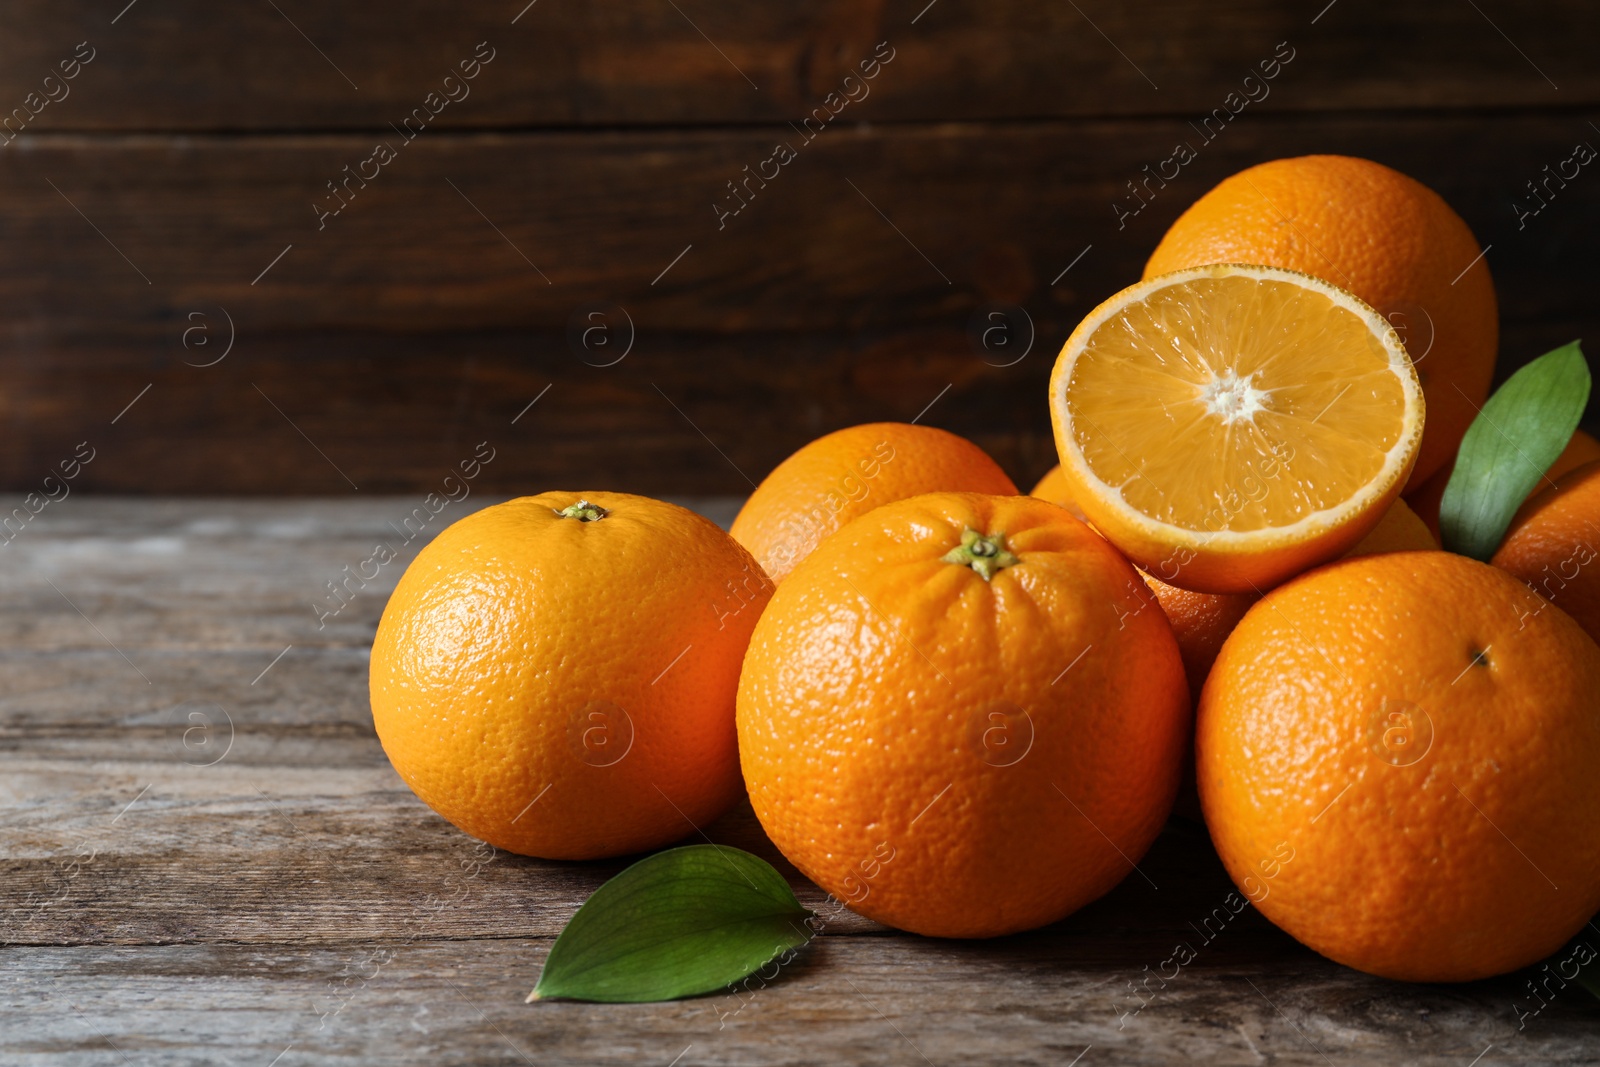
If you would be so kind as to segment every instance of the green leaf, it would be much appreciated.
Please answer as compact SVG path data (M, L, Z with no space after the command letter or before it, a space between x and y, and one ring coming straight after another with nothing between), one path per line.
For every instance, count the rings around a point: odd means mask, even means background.
M1516 372L1489 398L1466 432L1440 506L1440 533L1444 549L1487 562L1499 546L1515 513L1565 447L1583 414L1592 381L1578 340L1543 355Z
M713 991L745 977L781 953L804 944L813 936L805 921L813 914L799 904L783 877L766 862L743 850L713 845L695 845L663 851L639 861L603 885L579 909L555 941L529 1001L557 998L607 1002L641 1002L667 1000Z

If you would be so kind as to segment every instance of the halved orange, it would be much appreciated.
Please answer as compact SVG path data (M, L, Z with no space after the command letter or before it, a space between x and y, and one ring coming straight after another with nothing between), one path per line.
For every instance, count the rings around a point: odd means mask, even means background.
M1062 471L1075 500L1093 525L1139 566L1167 583L1203 592L1258 592L1348 550L1377 524L1409 475L1423 430L1423 395L1414 369L1390 322L1355 296L1309 275L1278 268L1244 265L1209 265L1161 275L1123 290L1089 313L1064 345L1051 380L1051 410Z

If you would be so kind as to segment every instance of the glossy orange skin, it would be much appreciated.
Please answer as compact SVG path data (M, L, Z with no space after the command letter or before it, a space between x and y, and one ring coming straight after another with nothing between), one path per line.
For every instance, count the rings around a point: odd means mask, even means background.
M1144 278L1209 263L1252 263L1303 271L1349 291L1388 317L1408 347L1425 392L1428 423L1406 490L1415 489L1449 461L1489 390L1498 346L1498 316L1494 286L1479 244L1463 220L1435 192L1397 171L1368 160L1331 154L1272 160L1232 175L1195 202L1170 228L1145 266Z
M1228 634L1260 596L1255 593L1201 593L1170 585L1153 575L1141 572L1170 622L1182 656L1192 700L1197 703L1206 678ZM1438 549L1437 539L1403 501L1395 501L1372 530L1345 555L1354 556L1383 552ZM1078 512L1072 501L1070 487L1057 466L1047 473L1029 494Z
M757 559L774 582L781 582L825 537L876 506L930 492L971 492L1012 495L1019 492L1011 480L981 448L964 438L937 428L901 423L872 423L841 429L810 442L779 464L752 493L729 530Z
M1580 429L1575 431L1562 452L1546 471L1545 478L1530 494L1530 499L1566 473L1586 464L1600 460L1600 440ZM1454 458L1414 491L1408 491L1406 498L1413 511L1424 521L1435 538L1439 538L1439 509L1453 466Z
M1553 604L1565 611L1593 638L1600 642L1600 460L1567 472L1545 489L1532 495L1520 509L1491 563L1521 580Z
M402 577L382 616L371 653L370 690L375 727L395 770L426 804L466 833L512 852L554 859L594 859L662 846L694 832L729 807L740 793L733 711L739 664L772 585L749 554L711 522L676 505L626 494L551 492L489 507L453 524L421 551ZM582 497L609 510L608 516L588 523L555 514Z
M1128 875L1161 828L1173 803L1190 724L1181 660L1167 623L1134 569L1107 543L1061 508L1031 498L938 493L890 504L854 521L825 542L782 583L752 637L739 687L738 722L742 768L754 810L773 842L805 875L865 916L901 929L943 937L990 937L1049 924L1102 895ZM942 561L968 527L987 534L1001 529L1019 561L986 581L972 568Z
M1541 603L1526 587L1497 568L1445 552L1403 552L1339 561L1269 592L1230 634L1204 688L1196 728L1198 782L1205 818L1220 856L1236 883L1270 920L1313 949L1341 963L1379 976L1412 981L1466 981L1513 970L1552 954L1600 908L1600 793L1592 785L1600 761L1600 649L1564 612Z

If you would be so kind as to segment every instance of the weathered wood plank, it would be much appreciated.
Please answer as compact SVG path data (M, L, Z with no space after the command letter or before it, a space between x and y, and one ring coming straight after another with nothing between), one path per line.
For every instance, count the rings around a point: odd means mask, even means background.
M429 488L483 439L505 449L485 475L500 492L576 483L652 492L740 492L805 439L853 421L911 418L950 385L926 418L984 443L1023 481L1053 463L1043 391L1054 349L1088 308L1134 278L1168 221L1219 177L1266 157L1320 150L1356 152L1394 164L1439 188L1477 230L1501 291L1508 368L1556 342L1600 332L1591 295L1600 277L1584 237L1600 225L1600 182L1573 181L1535 217L1517 219L1525 184L1591 132L1581 117L1291 119L1247 112L1120 230L1114 204L1135 204L1125 186L1193 130L1173 120L842 130L823 134L720 231L711 203L742 165L770 153L770 131L443 136L414 143L320 233L310 205L323 180L369 147L362 138L52 141L0 156L0 193L7 201L0 295L14 311L12 342L0 364L0 405L15 443L0 456L0 485L30 488L85 439L102 450L81 484L120 491L345 493ZM986 305L1021 306L1031 317L1036 346L1021 362L974 346ZM575 344L595 303L625 309L607 313L606 347ZM53 182L139 266L135 271L48 183Z
M1345 0L1319 18L1319 7L1255 0L1039 5L1013 0L944 0L928 10L924 1L755 5L700 0L677 7L634 0L604 6L515 0L467 9L441 2L252 5L224 11L197 0L137 6L113 22L103 6L24 0L8 10L10 24L29 28L0 40L0 102L17 107L87 38L96 54L59 103L45 105L29 128L209 130L382 127L407 115L485 40L497 57L435 121L441 127L797 121L886 40L896 56L849 118L876 122L1208 111L1286 40L1299 51L1281 87L1262 106L1300 111L1357 107L1495 108L1591 104L1600 98L1600 80L1584 49L1600 32L1592 4L1542 4L1537 18L1518 18L1509 6Z
M0 452L0 484L12 487L7 510L87 438L99 451L76 485L90 491L328 494L356 500L370 493L410 493L374 526L403 520L481 440L497 450L472 490L506 496L557 488L619 490L651 494L746 493L790 451L833 428L869 421L921 421L970 436L1028 484L1056 462L1043 393L1056 346L1041 333L1032 353L1012 368L983 361L960 326L942 333L917 330L893 336L840 334L641 335L632 353L614 368L589 367L572 354L559 332L424 336L340 335L336 341L281 334L249 339L249 357L198 370L168 359L174 340L54 338L46 368L0 357L0 406L9 402L17 421L10 448ZM148 384L153 387L115 427L108 422Z
M14 683L0 698L0 708L19 705L32 692L50 692L93 706L100 695L68 688L105 673L137 681L137 672L115 651L120 648L148 674L186 677L194 684L227 686L235 679L248 683L289 643L296 649L254 689L258 695L271 694L303 656L322 656L320 670L343 671L369 647L383 604L416 552L446 526L503 497L479 492L429 512L420 493L416 496L282 501L214 500L184 504L72 494L48 505L0 547L0 592L10 610L0 614L0 667ZM738 509L739 498L676 498L726 527ZM394 548L397 558L382 567L364 567L379 541ZM0 498L0 517L23 505L21 497Z
M210 766L188 764L177 734L130 730L118 742L100 730L81 740L17 741L40 755L2 760L7 824L0 834L0 944L363 941L391 937L397 929L425 938L554 937L583 900L630 859L586 864L550 862L498 852L463 835L420 804L389 766L369 726L364 729L239 730L228 753ZM810 906L820 906L824 895L781 859L746 806L699 831L685 823L683 844L708 839L756 852L781 867ZM844 915L828 927L836 932L883 932L882 926ZM113 747L130 753L124 760L107 757Z
M1259 160L1316 151L1352 152L1394 165L1438 189L1494 249L1489 255L1510 320L1582 313L1597 269L1583 254L1583 237L1600 213L1600 183L1573 179L1520 228L1513 202L1534 206L1525 186L1595 133L1580 115L1452 118L1285 116L1245 112L1209 143L1182 119L828 129L809 143L787 127L679 132L461 134L398 144L394 160L338 198L325 185L396 135L273 138L61 137L0 154L0 191L8 206L0 283L19 339L147 333L168 342L168 365L209 362L221 351L182 348L183 331L202 322L215 340L227 334L219 306L233 317L241 353L280 331L523 331L565 343L569 316L580 302L613 301L630 312L642 356L662 333L962 330L980 302L1024 303L1051 334L1136 276L1169 221L1217 180ZM737 198L728 185L771 156L781 140L796 156ZM1147 176L1186 139L1198 157L1164 185ZM304 353L308 362L340 356L342 341L329 334Z
M1025 489L1057 462L1044 395L1059 339L1040 328L1034 351L1013 367L980 358L966 333L913 330L900 335L780 334L648 338L621 365L603 370L584 366L556 338L511 334L400 339L380 335L342 336L338 353L308 360L321 342L281 335L254 343L251 362L210 368L162 367L163 343L103 342L84 348L59 338L49 374L0 359L0 404L13 403L13 437L0 455L0 514L7 514L86 438L100 449L73 491L326 494L341 500L404 492L370 530L382 537L385 521L401 522L482 439L498 450L472 491L504 496L555 489L606 489L649 494L745 493L793 450L831 430L864 422L920 420L976 440ZM1529 358L1576 337L1595 338L1600 321L1568 315L1502 324L1502 377ZM313 587L364 558L373 546L355 541ZM153 388L115 428L106 423L148 384ZM254 382L317 444L315 449L254 388ZM515 426L511 421L548 386L550 390ZM93 387L78 373L93 364ZM380 366L383 389L370 391ZM362 488L353 493L341 470Z
M48 652L85 652L79 664L86 667L119 648L146 671L222 677L243 672L248 683L271 657L292 642L300 654L333 649L365 651L388 593L417 551L441 529L495 498L485 496L446 508L409 544L386 526L385 511L400 520L421 498L385 498L356 505L370 517L338 531L317 516L330 510L311 501L281 509L275 535L255 541L219 531L228 525L206 515L235 509L234 502L204 503L191 521L143 537L120 523L141 513L141 502L74 495L51 505L0 550L7 565L0 573L0 589L13 609L0 622L0 655L26 678L48 681L52 668L28 661ZM401 552L395 561L353 577L384 534ZM65 526L103 523L74 537ZM215 667L208 670L200 657L212 657Z
M148 751L152 758L203 760L201 752L189 753L183 749L185 731L195 723L213 722L223 748L228 724L241 731L300 726L334 729L352 726L370 732L370 716L366 706L367 653L365 645L326 649L297 645L279 659L288 642L250 652L148 650L119 640L117 650L107 646L76 616L56 627L65 647L51 653L8 652L0 657L0 675L6 690L0 697L0 743L72 740L107 746L122 738L132 751ZM147 744L139 740L143 733L157 739ZM204 739L197 733L191 743L201 745ZM98 647L84 647L85 640L98 642Z
M1076 932L1053 931L978 945L899 937L820 937L766 987L673 1003L611 1006L523 1002L550 942L517 938L450 942L392 939L361 945L310 946L205 945L0 949L10 975L0 1013L0 1044L12 1064L110 1064L156 1060L169 1064L280 1063L489 1064L717 1064L958 1064L963 1063L1080 1064L1391 1065L1462 1067L1488 1051L1481 1062L1596 1063L1594 1026L1569 990L1519 1032L1510 1005L1519 992L1507 981L1453 987L1399 986L1365 977L1314 957L1266 960L1228 936L1229 930L1136 1016L1123 1015L1135 1002L1116 995L1171 950L1167 943L1130 941L1116 959L1084 960Z
M1518 1040L1543 1062L1580 1062L1593 1051L1593 1024L1575 993L1517 1035L1512 1004L1522 992L1512 978L1445 989L1384 982L1320 961L1249 911L1213 936L1181 976L1138 997L1131 990L1181 942L1202 941L1189 924L1210 914L1231 888L1198 828L1175 824L1141 865L1159 891L1134 876L1099 903L1047 930L988 943L949 943L899 936L847 915L831 922L802 963L747 1003L725 997L650 1007L520 1006L550 940L584 897L622 864L557 864L487 853L423 809L386 769L247 764L232 759L186 777L136 762L7 761L7 781L81 776L68 792L7 807L3 953L28 1025L0 1027L17 1052L92 1048L75 1020L36 1010L65 996L127 1053L186 1032L177 1054L202 1055L209 1038L155 1014L182 987L226 1017L235 995L253 997L252 1019L266 1031L300 1043L301 1056L338 1058L344 1041L388 1039L392 1058L426 1054L433 1046L391 1016L436 1011L441 973L508 1034L526 1035L566 1062L549 1024L595 1045L596 1057L643 1039L664 1019L703 1022L709 1060L712 1039L776 1042L777 1034L807 1035L809 1053L794 1061L746 1047L737 1054L761 1062L817 1062L824 1048L864 1041L899 1061L887 1031L859 1032L879 1011L928 1036L941 1063L953 1046L1036 1062L1093 1044L1127 1062L1155 1062L1157 1042L1186 1041L1231 1063L1267 1053L1277 1062L1354 1061L1406 1048L1409 1063L1438 1063ZM789 872L806 904L819 907L822 895L783 863L745 810L708 829L714 839L762 853ZM141 777L163 780L124 809ZM142 950L45 947L61 944L145 946ZM1286 1015L1321 1052L1296 1042ZM485 1035L459 1045L485 1056ZM197 951L153 950L176 943ZM298 758L287 745L276 760Z

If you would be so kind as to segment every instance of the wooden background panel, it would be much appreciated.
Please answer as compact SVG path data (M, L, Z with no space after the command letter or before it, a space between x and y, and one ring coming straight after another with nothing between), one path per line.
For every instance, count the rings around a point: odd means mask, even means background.
M1525 184L1595 133L1583 116L1318 118L1245 115L1208 145L1182 120L900 127L826 132L808 145L787 129L663 133L466 135L416 140L320 228L316 205L339 205L324 183L373 152L371 137L182 139L161 137L52 139L0 157L0 194L6 201L0 283L14 337L159 329L178 341L189 309L227 308L245 337L276 330L427 332L528 328L561 335L578 304L605 299L627 307L639 332L860 331L917 324L960 328L981 301L1026 302L1041 324L1059 330L1108 293L1133 280L1171 219L1218 180L1259 160L1318 151L1363 155L1397 167L1439 190L1486 242L1508 320L1583 312L1600 276L1584 240L1600 219L1600 183L1585 171L1518 229ZM715 208L737 206L726 184L770 156L780 139L800 153L736 215L724 218ZM1126 187L1186 139L1199 144L1199 157L1143 207ZM1062 276L1088 244L1096 247Z
M967 0L836 0L810 5L749 5L720 0L586 4L568 0L502 0L468 10L436 0L315 5L302 0L221 7L198 0L137 3L111 22L123 5L24 1L8 6L7 23L29 29L0 39L0 104L17 107L85 39L96 55L59 104L47 104L28 127L33 130L193 130L382 128L406 115L484 40L496 56L459 103L444 107L433 128L770 122L797 118L819 103L883 41L895 56L866 99L845 109L844 121L983 119L1209 111L1284 40L1296 50L1293 62L1261 106L1269 109L1557 107L1600 101L1600 79L1586 49L1600 34L1600 14L1592 5L1543 3L1530 10L1499 0L1397 4L1374 0L1305 4L1274 0L1040 3Z
M498 449L473 491L508 496L558 489L607 489L651 494L745 493L792 450L834 428L872 421L919 421L966 435L986 449L1024 490L1057 462L1044 395L1058 341L1042 333L1033 352L1011 368L984 362L963 330L877 338L841 334L666 335L645 339L615 368L586 367L557 338L511 333L409 337L358 334L330 340L279 335L257 339L247 357L202 370L178 365L160 343L75 348L52 362L49 373L0 373L0 390L15 404L11 446L0 456L0 481L16 490L0 501L11 508L86 437L101 450L75 483L80 490L127 492L313 494L358 498L374 492L411 492L413 506L483 439ZM1593 321L1566 318L1504 326L1505 349L1531 356L1578 336L1596 337ZM114 427L109 421L148 384L152 387ZM26 415L32 409L59 413L50 420Z
M415 141L319 230L316 205L338 205L324 183L374 150L367 138L53 139L0 158L0 192L6 203L0 285L14 339L70 333L162 331L178 342L189 310L226 306L245 337L274 330L452 331L534 327L560 335L581 301L619 301L644 331L815 331L962 325L980 301L1026 302L1045 325L1058 328L1133 279L1173 217L1218 180L1259 160L1322 150L1375 157L1437 188L1486 243L1508 320L1584 312L1600 271L1583 249L1600 215L1600 183L1584 170L1538 214L1518 220L1526 184L1595 132L1583 117L1426 118L1289 118L1258 115L1240 119L1143 206L1125 187L1195 131L1179 120L942 126L825 132L808 146L785 130L602 134L471 134ZM725 184L772 154L775 141L798 142L798 157L735 215L724 218L713 205L737 206Z
M925 419L980 441L1023 483L1053 464L1043 389L1055 350L1082 313L1132 279L1170 220L1217 179L1263 158L1323 149L1372 156L1421 177L1457 206L1484 242L1502 299L1504 372L1559 342L1600 335L1592 294L1600 280L1587 240L1600 226L1600 183L1583 174L1521 226L1514 205L1523 183L1585 135L1582 116L1322 118L1244 116L1119 231L1113 204L1145 164L1162 159L1188 127L1173 120L877 128L823 134L722 231L710 203L739 160L760 160L771 131L443 136L414 144L320 232L310 207L317 181L360 153L361 138L58 138L0 157L0 196L6 197L0 291L11 311L9 346L0 366L0 415L14 442L0 457L0 484L28 489L84 439L102 451L82 476L82 488L178 492L425 491L481 440L505 449L483 485L505 493L567 485L653 492L743 493L793 447L840 425L879 419ZM974 314L992 303L1026 308L1036 339L1027 358L975 346ZM577 311L609 305L610 348L575 345L568 327Z
M348 335L330 339L274 335L258 338L216 367L150 366L160 344L139 348L115 343L75 350L45 371L10 378L16 411L51 409L58 417L20 422L16 446L2 458L15 482L32 486L86 437L99 451L75 483L82 489L343 494L414 491L418 501L485 440L496 453L474 484L476 492L514 494L554 488L746 493L793 446L842 425L868 421L921 421L972 435L1020 477L1054 463L1043 390L1054 352L1046 340L1015 367L994 366L979 357L965 334L918 331L891 339L839 334L641 335L633 352L615 367L585 366L559 337L510 333L426 336ZM109 421L148 385L152 387L114 426Z

